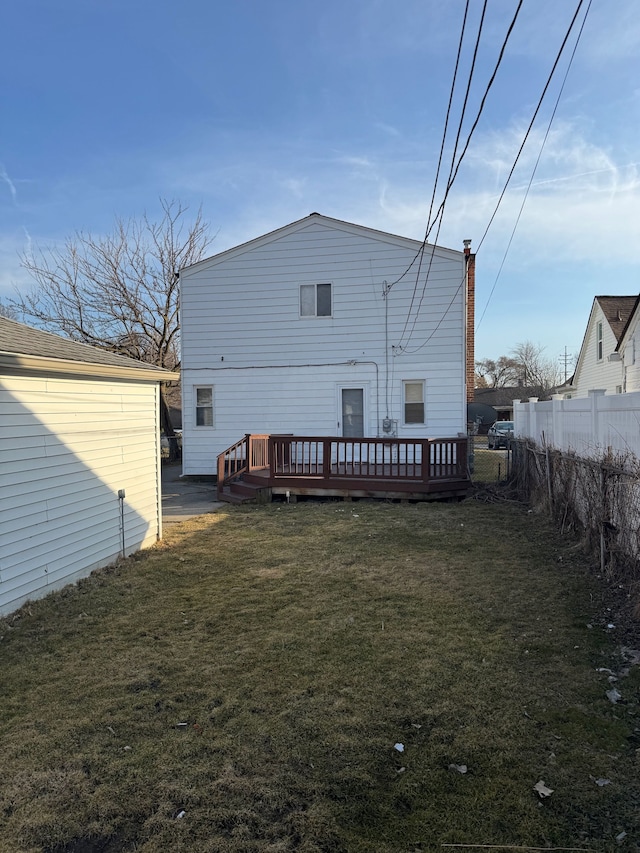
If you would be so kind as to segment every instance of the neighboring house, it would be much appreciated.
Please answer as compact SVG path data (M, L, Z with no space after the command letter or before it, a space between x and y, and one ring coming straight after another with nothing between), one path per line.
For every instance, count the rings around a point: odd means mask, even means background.
M306 436L445 437L466 434L466 403L473 398L473 300L475 259L468 247L464 252L428 245L420 259L421 242L315 214L181 270L181 312L184 475L216 473L216 456L248 433L287 433Z
M527 387L523 385L507 386L496 388L475 388L474 402L490 406L496 411L497 420L513 420L514 405L514 401L525 401L534 396L540 397L540 388L536 387Z
M634 305L627 322L619 339L616 351L622 359L623 383L623 391L627 393L631 392L640 391L640 295L635 300Z
M624 389L624 375L622 357L618 347L623 333L636 304L637 296L595 296L571 385L567 388L563 388L564 397L587 397L589 390L604 389L609 394L622 393Z
M160 381L177 380L175 374L20 324L0 315L0 614L7 614L26 602L89 574L94 569L111 563L122 553L128 554L157 541L161 535L161 495L158 417Z

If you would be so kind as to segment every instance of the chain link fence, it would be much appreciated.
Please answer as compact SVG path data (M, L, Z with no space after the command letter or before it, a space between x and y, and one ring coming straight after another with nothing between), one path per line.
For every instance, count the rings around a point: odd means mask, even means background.
M640 461L632 454L620 455L609 452L598 458L586 458L547 447L541 447L529 441L516 439L511 442L510 486L520 500L546 512L562 532L574 531L584 540L588 549L600 563L601 572L610 578L630 583L635 588L640 581Z
M469 440L469 465L471 472L471 476L473 484L489 484L506 482L510 475L511 461L511 440L508 440L506 448L489 449L487 435L470 435Z

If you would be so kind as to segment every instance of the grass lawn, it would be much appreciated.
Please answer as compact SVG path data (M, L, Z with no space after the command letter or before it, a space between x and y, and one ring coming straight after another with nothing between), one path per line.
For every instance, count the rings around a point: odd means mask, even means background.
M330 851L393 853L510 845L607 851L640 849L638 666L615 684L623 698L614 705L604 694L613 687L602 667L620 671L618 628L607 629L598 582L589 579L579 551L521 506L479 503L398 505L362 501L238 507L173 528L161 545L22 610L18 618L0 623L0 852L155 853ZM554 792L542 800L533 788L541 779Z

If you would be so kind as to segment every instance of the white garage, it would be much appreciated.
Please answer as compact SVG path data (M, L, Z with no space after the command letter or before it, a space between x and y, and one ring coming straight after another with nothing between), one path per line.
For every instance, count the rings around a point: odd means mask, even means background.
M11 612L28 600L37 598L80 578L124 555L155 543L162 536L160 453L158 422L160 382L178 379L173 373L79 343L0 317L0 616Z

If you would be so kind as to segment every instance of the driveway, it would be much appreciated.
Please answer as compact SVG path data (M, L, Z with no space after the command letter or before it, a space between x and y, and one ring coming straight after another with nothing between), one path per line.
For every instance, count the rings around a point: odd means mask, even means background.
M182 522L199 515L215 512L225 504L216 500L216 484L211 480L203 479L183 478L181 464L175 465L163 465L161 474L163 523L168 524Z

